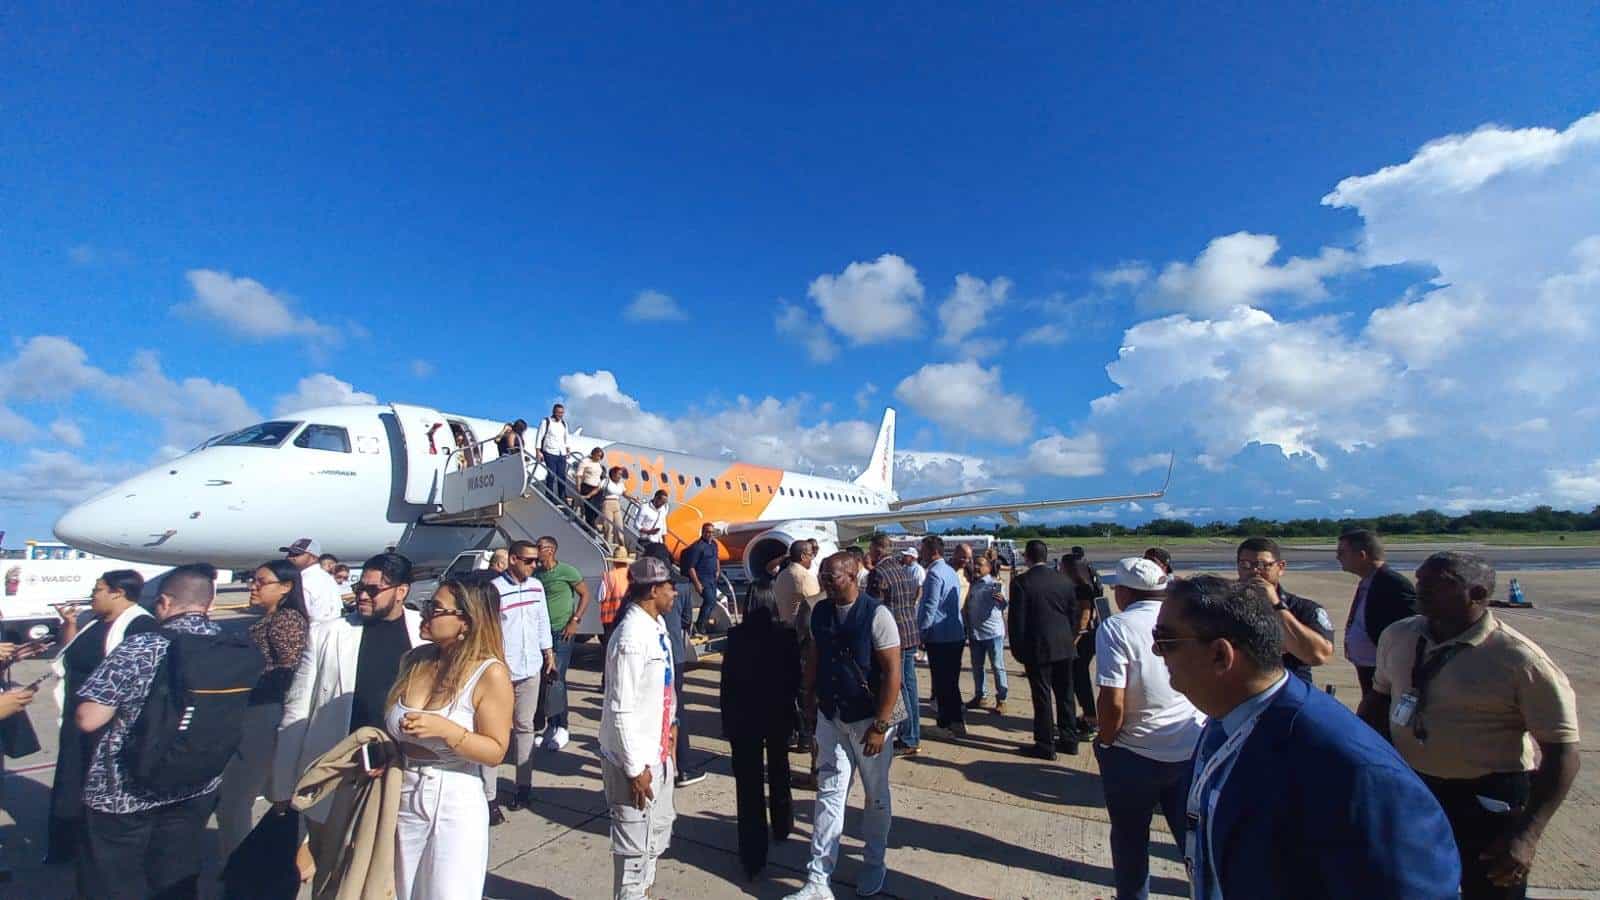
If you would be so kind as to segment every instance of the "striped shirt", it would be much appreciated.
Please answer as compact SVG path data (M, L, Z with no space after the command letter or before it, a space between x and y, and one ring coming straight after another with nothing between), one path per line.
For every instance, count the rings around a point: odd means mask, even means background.
M543 651L553 649L553 639L543 585L536 576L518 584L509 571L496 578L494 584L500 595L500 612L506 660L513 682L537 676L543 671Z

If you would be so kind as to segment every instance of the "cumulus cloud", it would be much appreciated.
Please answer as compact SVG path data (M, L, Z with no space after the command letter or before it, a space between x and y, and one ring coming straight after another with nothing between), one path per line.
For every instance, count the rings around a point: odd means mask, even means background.
M1056 346L1064 343L1068 340L1069 336L1065 328L1057 323L1047 323L1028 330L1018 337L1018 344L1026 346L1034 345L1049 346Z
M1000 366L986 368L973 360L959 362L927 364L901 381L895 389L895 396L922 415L952 431L1006 443L1020 443L1033 431L1034 415L1022 397L1005 391L1002 384Z
M436 371L436 366L430 361L421 358L411 360L409 364L409 370L414 377L420 379L425 379L431 377Z
M357 390L352 385L326 373L317 373L300 379L293 392L278 396L274 402L274 415L280 416L321 407L374 404L378 401L375 395Z
M1551 492L1561 501L1582 506L1600 505L1600 458L1585 466L1569 469L1555 469L1548 473Z
M1316 258L1291 257L1280 265L1273 262L1280 248L1276 236L1242 231L1213 239L1192 263L1177 261L1167 264L1140 300L1147 308L1209 314L1222 312L1239 305L1260 305L1283 295L1311 301L1327 299L1326 279L1355 269L1360 265L1357 255L1349 251L1325 246Z
M627 320L637 322L682 320L687 318L687 314L673 297L655 290L645 290L638 293L624 310L624 316Z
M1127 462L1128 470L1136 475L1149 471L1161 469L1167 466L1169 462L1169 454L1163 453L1154 453L1134 457Z
M659 415L645 412L635 398L623 392L614 374L606 369L590 373L576 372L561 376L558 381L560 393L568 408L569 419L585 428L586 433L666 449L679 449L680 445L671 422Z
M1042 474L1061 477L1083 477L1103 474L1105 470L1105 454L1099 434L1088 433L1075 437L1056 435L1048 436L1031 443L1025 460L1032 471Z
M884 254L872 262L851 262L839 275L825 274L816 277L809 286L808 294L818 306L825 323L857 345L916 337L922 330L919 319L924 290L915 269L901 257L893 254Z
M802 345L806 350L811 362L826 363L836 358L839 351L838 343L822 324L811 316L805 308L779 300L779 313L775 319L775 328L779 334Z
M32 448L20 463L0 471L0 507L29 507L52 504L63 505L77 502L103 490L131 472L131 467L122 464L98 465L86 462L69 452Z
M1010 279L1001 276L987 282L969 274L963 273L956 276L954 288L937 310L942 329L940 342L947 345L960 345L991 320L992 316L1006 303L1013 285Z
M85 438L83 431L76 423L68 419L62 418L53 422L50 427L50 433L57 441L69 447L78 448L84 446Z
M854 398L856 405L859 410L865 410L872 401L872 398L878 393L878 389L877 385L871 382L867 382L855 393Z
M19 443L33 440L38 434L38 428L32 422L0 403L0 441Z
M194 294L190 300L173 308L180 314L214 320L242 339L257 341L291 337L305 337L336 344L340 336L335 329L294 311L292 302L286 297L270 290L256 280L213 270L197 269L185 273Z

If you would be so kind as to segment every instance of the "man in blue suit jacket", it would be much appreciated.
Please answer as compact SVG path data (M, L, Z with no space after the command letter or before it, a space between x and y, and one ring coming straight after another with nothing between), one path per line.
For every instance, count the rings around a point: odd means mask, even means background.
M1432 794L1390 746L1339 703L1283 669L1281 628L1261 585L1203 576L1173 581L1157 621L1155 647L1169 669L1172 686L1211 718L1196 751L1194 782L1188 805L1189 842L1186 850L1194 898L1455 898L1461 874L1450 825Z

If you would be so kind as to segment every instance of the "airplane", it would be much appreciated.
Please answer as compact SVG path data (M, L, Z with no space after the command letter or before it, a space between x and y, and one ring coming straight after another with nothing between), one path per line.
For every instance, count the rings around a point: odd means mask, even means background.
M420 567L443 566L465 549L486 547L495 540L495 528L481 521L454 521L439 514L445 477L479 454L485 464L497 455L493 441L505 422L396 403L324 407L282 416L213 438L191 451L111 487L64 512L53 528L58 538L74 547L122 559L173 565L202 559L220 567L247 568L279 555L278 548L300 537L313 537L340 559L359 560L392 546ZM1112 496L933 507L928 504L987 492L979 489L902 500L893 489L895 410L886 409L869 463L852 481L610 440L574 431L569 444L577 455L603 448L606 467L623 466L629 495L645 502L657 489L669 491L668 549L674 552L699 538L703 523L713 522L724 562L742 565L753 579L797 538L815 537L828 553L844 542L889 525L924 531L929 520L997 516L1014 523L1022 512L1160 498L1166 490Z

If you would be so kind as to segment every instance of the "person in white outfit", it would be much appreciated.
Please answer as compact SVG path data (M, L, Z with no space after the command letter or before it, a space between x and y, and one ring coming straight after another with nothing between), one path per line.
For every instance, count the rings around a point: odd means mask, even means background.
M856 575L858 564L851 554L841 551L823 560L820 581L827 598L811 611L811 638L803 650L806 718L815 720L818 769L808 883L786 900L832 900L829 883L837 863L848 795L855 776L860 774L865 802L863 817L863 866L857 877L856 895L869 897L882 891L887 875L885 857L892 818L889 772L894 753L884 751L890 745L902 673L899 631L892 613L876 599L859 591Z
M404 759L396 838L396 897L400 900L481 900L488 864L488 808L481 791L481 767L499 762L508 749L513 697L492 586L452 579L443 582L423 610L422 637L430 643L408 653L390 694L384 727L395 738Z
M668 566L659 559L645 556L630 565L627 603L606 649L605 692L599 736L603 784L610 813L614 897L618 900L641 900L653 885L658 857L668 848L675 815L674 805L675 747L678 719L674 691L674 661L664 617L674 609L677 592Z
M320 542L311 538L300 538L279 549L287 560L300 569L300 579L309 621L314 624L340 618L344 613L344 591L320 562L321 553Z
M553 638L543 583L534 573L540 557L534 542L520 540L510 544L507 570L491 583L499 596L499 624L504 643L504 658L509 668L514 694L512 761L515 767L515 791L507 804L508 809L517 810L530 805L534 754L540 735L535 725L541 684L557 672L557 662L553 650ZM496 800L498 759L486 774L484 792L490 806L491 823L498 825L505 820Z

